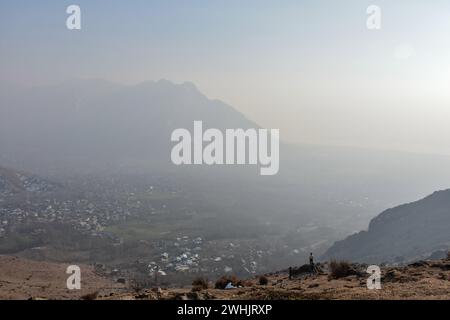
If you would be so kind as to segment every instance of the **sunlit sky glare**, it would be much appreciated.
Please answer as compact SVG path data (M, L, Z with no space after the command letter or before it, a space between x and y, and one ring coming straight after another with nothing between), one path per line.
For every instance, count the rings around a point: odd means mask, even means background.
M187 81L195 83L201 92L213 99L219 99L231 105L262 126L281 129L281 139L289 142L327 144L450 154L450 0L357 0L323 1L279 0L267 1L203 0L163 1L141 0L122 1L114 0L41 1L7 0L0 2L0 81L29 85L52 84L71 78L100 78L126 84L132 84L147 80L167 79L177 83ZM82 12L82 31L69 31L66 27L66 7L72 4L80 5ZM374 4L382 9L382 30L367 30L367 7Z

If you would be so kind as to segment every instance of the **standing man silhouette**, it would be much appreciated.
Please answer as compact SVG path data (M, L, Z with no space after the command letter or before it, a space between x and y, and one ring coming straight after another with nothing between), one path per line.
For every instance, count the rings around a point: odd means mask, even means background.
M314 272L315 270L314 263L314 259L313 254L311 251L309 258L310 268L311 272Z

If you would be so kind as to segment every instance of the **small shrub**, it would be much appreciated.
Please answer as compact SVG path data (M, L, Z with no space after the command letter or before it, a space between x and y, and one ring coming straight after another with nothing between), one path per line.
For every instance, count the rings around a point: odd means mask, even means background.
M243 282L240 280L235 276L234 275L232 276L224 275L226 276L223 276L216 281L215 286L216 289L225 289L226 286L231 282L232 285L236 287L241 286L243 286Z
M83 300L95 300L97 297L99 293L98 291L96 292L91 293L81 296L82 301Z
M346 261L343 261L331 260L329 264L330 272L330 274L332 278L337 279L349 276L354 274L354 271L350 263Z
M268 279L267 277L263 275L264 276L260 276L259 279L259 284L263 286L266 286L268 283Z
M253 286L253 282L249 280L242 280L238 282L238 286L245 287L251 287Z
M203 290L203 287L198 285L195 285L194 287L193 285L191 291L194 292L199 292Z
M208 281L207 279L202 277L197 277L199 278L194 279L192 283L193 289L196 288L195 292L196 291L199 291L204 289L208 289Z

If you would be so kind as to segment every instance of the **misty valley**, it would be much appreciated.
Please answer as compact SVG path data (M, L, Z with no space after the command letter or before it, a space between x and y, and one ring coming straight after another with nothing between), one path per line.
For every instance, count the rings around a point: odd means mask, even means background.
M76 80L49 87L13 89L0 92L3 103L0 107L0 258L13 256L31 263L81 264L93 268L92 276L102 276L116 284L128 287L171 287L188 286L199 277L214 279L226 276L246 279L305 264L312 252L317 262L323 263L335 258L364 263L403 265L422 259L444 256L449 246L448 220L449 192L432 193L447 188L450 177L449 157L340 147L280 144L280 166L277 175L259 176L251 162L236 166L179 166L171 161L171 134L178 128L187 128L200 118L205 128L215 128L223 132L228 128L259 129L257 125L226 104L206 97L191 83L175 84L165 80L145 82L135 86L124 86L100 80Z
M206 203L199 195L182 188L174 182L160 177L144 177L74 178L65 183L57 183L2 168L0 178L1 203L0 216L0 254L18 254L22 257L34 259L67 262L71 261L95 264L101 272L117 279L124 278L154 279L151 275L157 270L165 275L159 280L167 285L186 284L200 274L213 278L225 273L235 273L241 276L263 273L295 263L303 257L318 238L312 231L299 232L287 224L271 222L234 213L232 205L219 207ZM20 174L17 182L10 178Z

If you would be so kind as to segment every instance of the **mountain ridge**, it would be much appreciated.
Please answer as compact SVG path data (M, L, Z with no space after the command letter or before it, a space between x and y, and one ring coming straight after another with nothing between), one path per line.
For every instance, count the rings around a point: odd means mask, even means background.
M388 262L392 263L417 260L431 255L437 251L450 249L450 235L448 231L450 226L450 189L437 191L420 200L388 209L384 211L370 221L367 231L361 231L335 243L324 255L323 259L335 258L356 261L365 261L373 263Z

